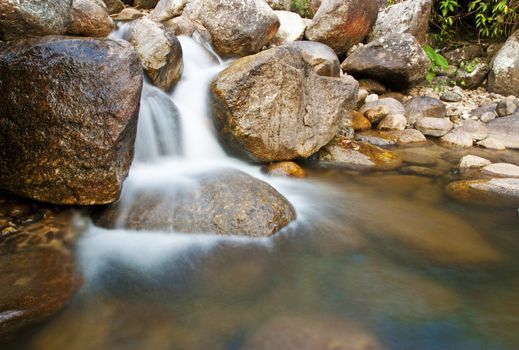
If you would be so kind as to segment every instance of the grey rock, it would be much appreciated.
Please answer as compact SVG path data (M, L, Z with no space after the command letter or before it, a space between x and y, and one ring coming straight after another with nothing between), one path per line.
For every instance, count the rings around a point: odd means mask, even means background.
M422 45L425 41L429 25L429 20L431 13L433 2L432 0L408 0L385 8L379 12L377 20L373 30L369 36L368 40L373 41L389 33L407 33L413 35Z
M463 62L468 62L473 60L483 55L483 50L481 46L477 44L471 44L452 50L445 52L444 56L448 61L450 63L459 66Z
M489 137L485 139L477 142L477 145L488 149L499 150L505 150L506 148L502 142L497 139L492 137Z
M441 94L440 99L445 102L458 102L462 101L463 97L462 95L456 92L452 91L445 91L445 92Z
M386 108L388 115L405 114L406 112L403 104L395 99L391 98L380 98L378 100L366 103L359 109L360 113L364 114L368 111L374 108L382 106Z
M407 124L407 120L405 116L401 114L395 114L393 115L389 115L387 116L378 124L377 129L382 130L404 130Z
M491 112L496 113L497 103L493 103L491 104L485 105L477 108L471 111L470 110L470 115L473 116L480 118L484 113Z
M459 70L456 79L456 83L466 89L475 89L483 84L484 80L486 79L489 72L491 68L485 63L479 63L474 66L470 72L464 69Z
M465 155L460 161L460 166L459 164L460 169L471 168L480 168L487 165L489 165L492 163L489 160L478 156L470 155Z
M443 136L453 129L453 123L447 119L431 117L421 117L415 124L415 128L422 132L425 135L430 136L439 137Z
M489 136L497 140L502 143L505 147L510 148L519 149L519 112L507 117L498 118L492 121L487 124L489 132Z
M423 117L444 118L446 115L446 108L445 104L441 101L433 97L425 96L416 96L405 102L404 106L405 108L405 114L408 120L408 125L414 125L418 119Z
M486 112L482 114L479 119L483 122L486 123L487 123L495 119L497 116L495 112Z
M299 40L303 38L305 30L305 26L301 17L297 14L292 12L286 11L275 11L280 23L279 29L273 39L271 44L277 45L281 45Z
M504 95L512 95L519 96L519 55L517 54L519 51L519 30L516 30L514 34L511 35L492 61L491 66L491 70L488 76L488 82L487 87L488 91L498 93Z
M150 14L150 18L156 21L162 22L181 15L185 7L189 0L160 0L157 4L154 9Z
M481 170L481 173L493 177L519 178L519 166L513 164L507 163L495 163L484 166Z
M473 139L470 134L465 132L459 128L458 128L449 132L440 138L440 142L444 144L460 147L471 147L473 144Z
M497 103L496 110L497 116L502 117L507 116L513 114L516 110L517 108L515 104L512 100L508 99L503 99Z
M430 62L419 43L412 35L395 33L387 35L365 45L346 58L341 67L346 72L358 78L369 78L380 82L396 90L403 90L412 86L424 79L426 73L430 66Z

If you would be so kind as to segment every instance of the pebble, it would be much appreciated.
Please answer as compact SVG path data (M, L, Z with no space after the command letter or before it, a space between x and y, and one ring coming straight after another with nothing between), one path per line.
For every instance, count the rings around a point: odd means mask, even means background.
M440 97L441 100L447 102L459 102L463 99L462 95L457 93L453 91L445 91Z
M513 114L516 110L517 108L513 100L508 99L504 99L500 101L499 101L496 108L496 111L499 117L502 117L507 116Z
M494 112L486 112L482 114L480 118L481 121L487 123L493 120L497 117L497 114Z

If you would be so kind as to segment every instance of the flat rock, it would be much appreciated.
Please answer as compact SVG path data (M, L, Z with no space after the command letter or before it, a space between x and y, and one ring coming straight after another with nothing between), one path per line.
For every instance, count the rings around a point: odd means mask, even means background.
M289 202L271 186L264 182L239 171L228 169L222 169L206 174L190 174L188 178L192 182L193 186L179 186L168 189L161 185L154 188L135 189L119 202L96 214L95 224L110 228L192 233L210 233L256 237L271 236L296 218L295 210Z
M384 147L399 144L399 145L415 143L421 143L427 141L424 135L420 131L413 129L404 129L406 130L383 131L373 130L369 130L361 132L355 134L355 139L358 141L368 142L369 143L377 146Z
M357 323L334 316L326 316L283 315L270 320L258 329L252 337L245 342L244 349L255 350L276 350L280 349L289 350L300 350L331 349L329 344L333 344L333 349L364 350L381 350L384 348L376 337L367 330Z
M446 191L452 197L466 204L475 205L499 207L508 207L517 208L519 205L519 179L515 178L499 178L499 179L465 180L454 182L448 185Z
M480 168L492 164L490 163L492 162L487 159L478 156L470 155L465 155L460 161L460 165L458 166L462 169L467 168Z
M442 118L428 117L424 117L419 119L415 124L415 128L422 132L425 135L429 136L440 137L446 134L453 129L453 124L450 120Z
M507 117L498 118L488 123L487 125L489 133L489 137L497 140L503 145L507 148L519 149L519 112Z
M400 166L403 160L395 153L364 142L351 141L343 139L335 139L320 150L316 156L317 160L322 163L330 163L335 165L352 169L357 169L364 170L368 169L383 170L391 170Z
M519 178L519 166L513 164L507 163L493 163L495 164L490 164L483 167L481 169L482 174L494 177Z
M499 150L505 150L506 148L502 142L497 139L492 137L489 137L485 139L477 142L477 145L488 149Z

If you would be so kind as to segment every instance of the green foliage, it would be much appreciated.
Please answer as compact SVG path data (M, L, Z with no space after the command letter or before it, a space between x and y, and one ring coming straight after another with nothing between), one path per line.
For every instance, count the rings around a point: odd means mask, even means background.
M436 76L438 71L447 71L449 67L449 64L446 58L436 51L435 49L428 45L423 46L424 51L431 62L431 66L426 74L425 78L434 89L441 91L446 87L444 86L433 86L434 79Z
M432 23L436 29L435 40L442 42L451 38L457 33L461 31L468 32L475 32L479 38L495 38L507 36L516 28L519 22L519 0L436 0L432 19Z
M313 14L311 9L310 0L292 0L291 9L302 17L307 18L312 18Z

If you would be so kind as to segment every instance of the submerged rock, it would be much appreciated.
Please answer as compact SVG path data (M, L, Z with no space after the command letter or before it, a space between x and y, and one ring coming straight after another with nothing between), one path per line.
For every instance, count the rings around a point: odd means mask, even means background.
M180 43L177 38L166 30L159 24L147 18L144 18L134 23L131 30L129 40L134 46L141 59L144 68L150 77L153 84L168 92L180 79L183 69L183 53Z
M0 342L15 336L18 331L47 319L61 310L73 296L82 283L71 250L80 231L80 227L74 225L75 216L68 212L61 212L56 208L48 208L3 196L0 200L0 220L2 224L0 234Z
M55 34L63 34L67 32L71 13L72 0L63 0L43 1L39 0L7 1L4 0L0 2L0 40L10 40L25 37L50 35Z
M108 36L114 27L111 19L103 2L98 2L94 0L73 0L71 20L67 33L72 35L96 37L104 37Z
M96 224L109 228L120 228L141 230L183 232L188 233L210 233L256 237L270 236L289 224L296 216L295 210L289 202L271 186L264 182L239 171L223 169L209 174L193 175L189 176L190 185L168 189L161 185L151 188L135 189L120 201L97 215Z
M272 319L258 329L254 335L244 343L243 349L252 350L305 350L328 349L367 350L381 350L384 348L378 339L366 329L357 323L334 316L325 316L283 315Z
M379 12L377 20L372 32L369 37L369 41L375 40L389 33L408 33L414 36L421 44L425 43L426 36L429 26L429 20L431 13L433 2L432 0L408 0L390 6Z
M256 161L269 162L309 157L330 141L337 133L341 120L353 107L356 102L358 84L354 79L348 76L339 77L339 64L336 55L324 45L319 43L299 42L267 50L235 61L215 78L211 86L212 107L216 128L227 150L234 154Z
M213 44L217 53L224 57L231 57L251 55L260 51L265 45L269 43L279 29L280 24L278 18L272 9L268 6L264 0L191 0L184 10L184 14L188 15L192 20L200 22L209 32L212 36Z
M346 72L358 78L370 78L380 82L398 91L411 87L424 79L426 73L430 66L430 62L422 48L416 39L411 34L405 34L396 33L386 35L354 51L342 64L342 69Z
M332 48L339 55L343 55L354 45L361 42L370 32L376 20L378 7L376 0L324 0L315 15L312 23L307 29L305 35L308 40L321 42Z
M305 171L297 164L293 162L287 161L283 161L285 162L280 162L269 164L264 167L264 171L270 175L275 176L281 176L296 177L301 178L306 176Z
M401 166L402 160L398 155L391 151L383 149L365 142L357 142L336 138L331 142L320 150L316 157L318 161L325 164L328 163L347 168L364 170L368 169L383 170L391 170Z
M446 190L447 194L459 201L467 204L476 205L500 207L519 207L519 179L515 178L499 178L500 179L465 180L454 182L448 185Z
M0 94L3 98L0 108L0 186L5 190L41 201L62 204L89 205L110 203L117 199L132 160L140 97L143 77L138 56L127 42L99 39L49 36L40 38L26 39L0 45Z
M489 91L501 94L505 96L510 95L519 96L519 55L516 53L519 52L519 30L516 30L515 33L510 36L504 45L499 51L491 63L491 69L489 74L487 87Z

